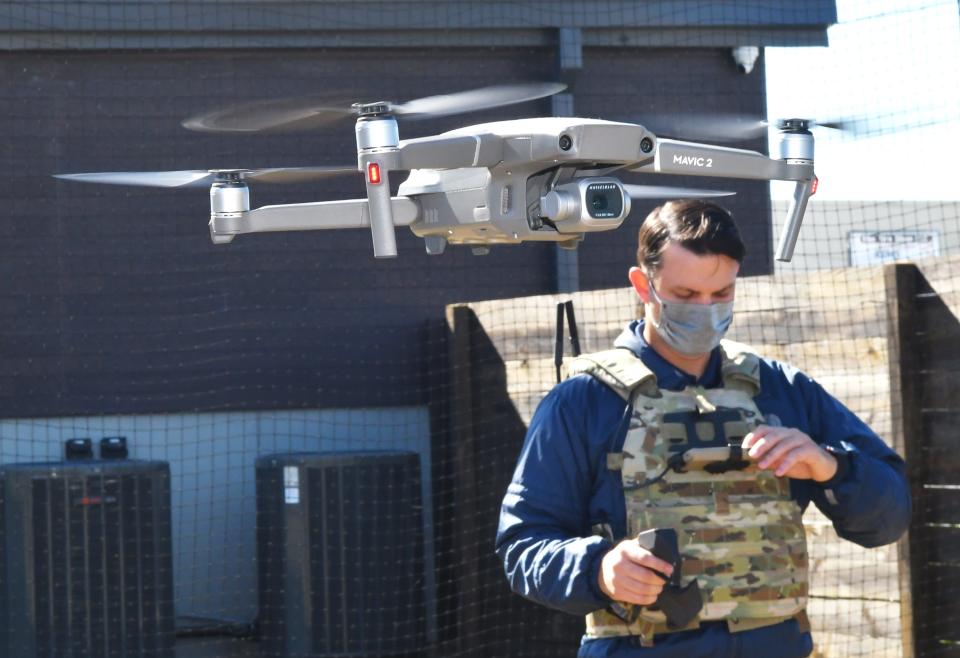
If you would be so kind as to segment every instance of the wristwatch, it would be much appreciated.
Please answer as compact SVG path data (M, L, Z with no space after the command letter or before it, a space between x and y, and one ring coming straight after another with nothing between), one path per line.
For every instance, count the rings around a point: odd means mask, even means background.
M851 452L843 448L832 445L826 444L820 446L835 458L837 465L837 470L833 476L828 480L820 483L822 487L829 488L838 484L844 480L849 472L850 468Z

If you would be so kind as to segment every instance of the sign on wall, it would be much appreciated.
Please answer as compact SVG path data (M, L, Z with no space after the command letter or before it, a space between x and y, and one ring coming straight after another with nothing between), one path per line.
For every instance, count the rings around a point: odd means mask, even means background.
M940 255L940 232L935 230L922 231L904 230L889 230L885 231L852 231L848 232L849 246L849 264L853 266L864 266L899 260L916 260Z

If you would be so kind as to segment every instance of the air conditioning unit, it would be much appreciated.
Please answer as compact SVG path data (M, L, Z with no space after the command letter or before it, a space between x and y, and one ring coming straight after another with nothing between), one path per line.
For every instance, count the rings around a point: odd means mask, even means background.
M169 468L166 462L124 461L110 461L0 465L0 655L8 658L174 658L174 625Z
M424 573L424 540L419 456L414 453L353 452L262 456L256 464L257 511L257 539L260 646L266 655L299 658L421 656L425 650L426 625Z

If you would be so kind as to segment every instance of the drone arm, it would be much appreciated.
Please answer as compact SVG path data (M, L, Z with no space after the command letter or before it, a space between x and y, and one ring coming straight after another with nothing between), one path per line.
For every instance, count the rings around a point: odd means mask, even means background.
M655 171L661 173L761 180L782 180L795 181L794 193L776 252L776 259L787 263L791 260L808 200L815 190L816 184L812 160L772 159L758 152L666 139L660 139L657 144L654 162L633 171Z
M654 162L632 170L635 171L655 171L659 173L761 180L807 180L813 177L813 163L797 163L769 158L759 152L669 139L658 139Z
M229 242L235 235L249 233L288 231L364 228L370 226L368 199L345 200L267 206L226 216L213 215L210 223L211 235L215 242ZM409 197L392 197L390 203L394 226L409 226L419 218L420 211L418 202Z

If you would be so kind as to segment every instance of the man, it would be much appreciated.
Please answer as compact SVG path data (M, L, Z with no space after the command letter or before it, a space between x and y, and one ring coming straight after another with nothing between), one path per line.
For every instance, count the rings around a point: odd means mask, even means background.
M810 655L813 645L805 613L808 580L806 546L800 515L811 501L830 518L840 536L868 548L896 541L909 524L910 504L904 463L869 427L806 375L790 366L756 356L745 346L721 340L731 322L736 279L745 249L731 216L717 205L700 201L670 202L652 212L639 231L638 266L630 269L628 278L644 304L646 320L630 323L609 352L578 358L572 364L573 375L552 390L536 410L502 507L496 547L513 590L534 601L569 613L588 615L578 657L712 657L791 658ZM675 532L682 560L671 562L656 558L636 534L655 529ZM697 616L670 617L668 603L681 594Z

